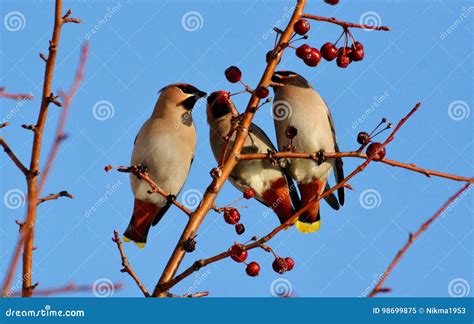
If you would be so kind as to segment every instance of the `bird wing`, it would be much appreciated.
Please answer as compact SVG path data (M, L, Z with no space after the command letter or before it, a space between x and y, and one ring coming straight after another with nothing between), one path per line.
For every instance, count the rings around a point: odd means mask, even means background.
M342 159L340 158L336 158L335 161L335 166L334 171L337 184L338 183L342 182L344 178L343 165ZM330 124L334 142L335 152L340 152L337 142L336 137L335 129L331 114L329 110L329 108L327 112L328 114L328 119ZM345 197L345 192L344 187L342 187L337 190L338 192L338 197L340 205L344 205Z
M301 201L292 178L289 174L286 168L279 166L284 175L288 184L290 196L292 202L293 206L297 211L301 206ZM278 151L274 145L271 140L261 128L252 122L249 129L251 134L252 133L263 141L272 151L276 152Z

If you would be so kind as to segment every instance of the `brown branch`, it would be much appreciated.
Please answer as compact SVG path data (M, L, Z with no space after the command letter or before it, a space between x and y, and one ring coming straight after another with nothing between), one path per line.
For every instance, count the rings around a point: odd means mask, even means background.
M0 138L0 144L3 148L5 152L10 158L13 162L25 176L27 176L29 172L27 168L24 165L14 153L9 146L1 136Z
M46 201L54 200L59 198L62 197L66 197L72 199L75 197L67 191L62 191L56 194L51 194L42 198L38 199L37 205L38 203L38 205Z
M160 288L162 291L166 291L196 271L207 265L221 260L235 254L256 248L265 248L264 244L270 240L281 231L286 228L289 228L299 217L303 213L312 207L314 202L323 199L338 189L347 185L347 182L359 173L363 171L372 160L369 156L364 163L360 165L349 175L336 185L319 196L313 199L300 209L288 220L274 229L268 234L252 243L242 246L241 250L230 249L207 259L202 259L195 262L188 268L172 279L166 282L161 284ZM399 123L382 145L381 148L383 148L387 145L394 139L395 135L403 125L419 108L421 104L419 102Z
M69 283L64 286L60 287L44 289L34 289L33 295L38 297L42 296L44 297L49 296L66 293L70 293L89 292L93 291L93 285L77 285L73 283ZM120 289L124 286L120 283L114 283L113 289ZM14 293L9 296L13 297L17 297L21 296L21 293Z
M0 98L3 98L17 100L29 100L33 99L33 96L29 94L13 94L5 92L5 87L0 87Z
M143 180L149 184L151 190L148 192L153 193L157 193L168 199L168 201L172 203L190 217L192 215L192 211L178 201L173 196L166 192L162 189L149 177L148 173L140 169L140 167L135 165L128 167L122 166L114 167L110 165L105 166L106 173L112 169L117 169L117 171L127 173L132 173L139 178Z
M0 124L0 129L5 127L9 125L9 122L5 122Z
M308 14L304 14L303 17L309 19L336 24L344 28L352 28L371 29L381 31L391 31L390 27L384 26L369 25L352 23L339 20L335 18L331 17L332 18L318 16L316 15Z
M409 164L387 159L382 159L380 162L391 166L405 169L425 175L429 177L434 176L457 181L473 183L474 182L474 178L472 178L454 175L432 170L426 169L419 167L415 164ZM311 153L289 152L276 152L274 153L266 153L244 154L240 154L235 158L239 161L248 160L274 159L276 160L280 159L297 158L317 160L321 158L318 154L318 152ZM345 158L352 157L356 158L367 159L367 155L356 151L349 152L338 152L324 153L323 158Z
M178 241L174 250L152 294L154 296L163 296L167 292L162 287L174 277L185 254L183 247L184 242L195 236L198 229L208 212L213 207L215 199L226 181L237 162L235 158L228 158L220 170L222 172L219 177L215 177L211 184L207 189L201 203L190 218ZM278 63L294 32L294 23L303 16L303 11L307 0L298 0L288 25L282 33L274 50L276 54L268 62L257 87L267 87L270 85L272 76ZM240 153L248 134L248 129L252 121L260 101L253 92L245 111L243 114L241 127L238 128L234 143L228 155L232 157Z
M469 188L472 184L466 184L457 192L447 200L439 210L420 226L420 227L414 234L410 232L408 240L405 244L397 253L395 257L384 272L382 277L368 296L369 297L374 297L378 294L382 292L387 292L392 290L388 288L383 288L382 286L395 267L399 262L404 255L413 244L428 228L449 206L454 201Z
M33 294L32 287L32 272L34 241L34 231L36 222L38 197L40 193L40 188L38 185L39 166L42 146L43 134L46 122L50 101L51 88L55 65L57 52L61 33L61 28L64 23L64 19L62 16L62 0L56 0L55 5L54 26L51 40L49 42L49 53L46 64L42 92L40 109L35 127L29 171L28 175L26 176L28 192L27 214L24 224L21 228L20 237L16 245L2 288L2 294L6 296L13 281L14 273L20 257L22 248L23 248L23 260L22 271L23 275L22 292L22 297L29 297Z
M118 232L114 229L114 236L112 239L117 245L121 257L123 269L119 270L124 273L128 273L133 279L144 295L146 297L150 297L150 295L147 290L134 271L131 267L125 254Z

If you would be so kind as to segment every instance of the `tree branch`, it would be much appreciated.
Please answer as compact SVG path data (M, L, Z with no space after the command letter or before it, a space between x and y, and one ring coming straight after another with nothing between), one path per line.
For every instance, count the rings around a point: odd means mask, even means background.
M114 167L108 164L105 168L106 172L107 172L114 168L118 170L116 171L127 173L132 173L140 179L148 183L151 189L149 192L152 193L157 193L168 199L168 201L172 203L190 217L192 215L192 211L178 201L168 193L162 189L149 177L148 173L140 169L140 167L135 165L128 167L122 166Z
M356 158L367 159L367 155L357 151L352 151L350 152L338 152L324 153L322 157L318 155L319 152L308 153L292 152L259 153L251 154L240 154L236 156L237 161L252 160L263 160L261 159L275 160L293 158L308 159L315 160L335 158L347 158L351 157ZM380 162L391 166L405 169L419 173L429 177L434 176L457 181L473 183L474 182L474 178L472 178L454 175L432 170L426 169L419 167L415 164L404 163L384 158Z
M123 269L119 270L124 273L128 273L133 279L144 295L146 297L150 297L150 295L147 290L134 271L131 267L125 254L118 232L114 229L114 236L112 239L117 245L117 247L121 256L122 263Z
M46 201L54 200L59 198L62 197L66 197L72 199L75 197L67 191L62 191L56 194L51 194L42 198L38 199L37 205L38 203L38 205Z
M5 92L5 87L0 87L0 98L3 98L17 100L29 100L33 99L33 96L30 94L13 94Z
M428 228L449 206L454 201L469 188L472 184L465 184L461 189L448 199L438 211L420 226L420 227L414 234L410 232L408 240L405 244L397 253L395 257L384 272L382 277L368 296L369 297L374 297L378 294L382 292L387 292L392 290L388 288L382 288L382 286L386 280L392 272L395 267L399 262L403 256L413 244Z
M37 297L46 297L59 294L68 293L91 292L94 290L93 285L77 285L73 283L70 283L60 287L44 289L35 289L33 295ZM120 283L114 283L113 289L120 289L124 286ZM15 293L10 295L12 297L17 297L21 296L21 293Z
M352 23L339 20L333 17L329 18L305 13L303 16L305 18L314 20L319 21L331 23L338 25L344 28L352 28L371 29L381 31L391 31L390 27L385 26L381 26L369 25Z
M4 137L0 137L0 144L3 148L5 152L10 158L13 162L25 176L28 176L29 171L14 153L10 148L9 146L3 138Z

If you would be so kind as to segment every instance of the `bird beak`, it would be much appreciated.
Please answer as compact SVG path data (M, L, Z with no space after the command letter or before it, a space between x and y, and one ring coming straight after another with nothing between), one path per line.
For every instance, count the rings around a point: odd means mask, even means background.
M203 98L207 96L207 93L199 90L198 89L195 93L194 91L194 96L196 96L198 98Z

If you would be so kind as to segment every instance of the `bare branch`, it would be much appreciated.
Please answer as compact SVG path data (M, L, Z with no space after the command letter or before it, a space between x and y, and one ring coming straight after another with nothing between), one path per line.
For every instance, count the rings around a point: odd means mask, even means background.
M384 26L369 25L352 23L343 21L337 19L332 17L330 18L318 16L307 13L303 15L304 18L331 23L336 24L344 28L352 28L371 29L381 31L391 31L390 27Z
M38 205L46 201L54 200L59 198L62 197L66 197L72 199L75 197L68 192L66 191L62 191L56 194L51 194L45 197L38 199Z
M17 100L29 100L33 99L33 96L30 94L13 94L5 92L5 87L0 87L0 98L3 98Z
M25 176L28 176L29 171L14 153L3 138L1 136L0 138L0 144L3 148L5 152Z
M112 239L117 245L119 252L121 256L123 269L119 270L122 272L128 273L133 279L144 295L146 297L150 297L150 295L145 287L133 270L130 265L123 249L122 243L119 236L118 232L114 229L114 236Z
M472 184L466 184L457 192L447 200L439 210L420 226L420 227L414 234L410 232L408 240L405 244L397 253L395 257L384 272L383 275L372 291L368 297L374 297L378 294L384 292L388 292L392 290L389 288L383 288L382 286L391 273L395 267L399 262L404 255L413 244L428 228L450 205L454 201L469 188Z

